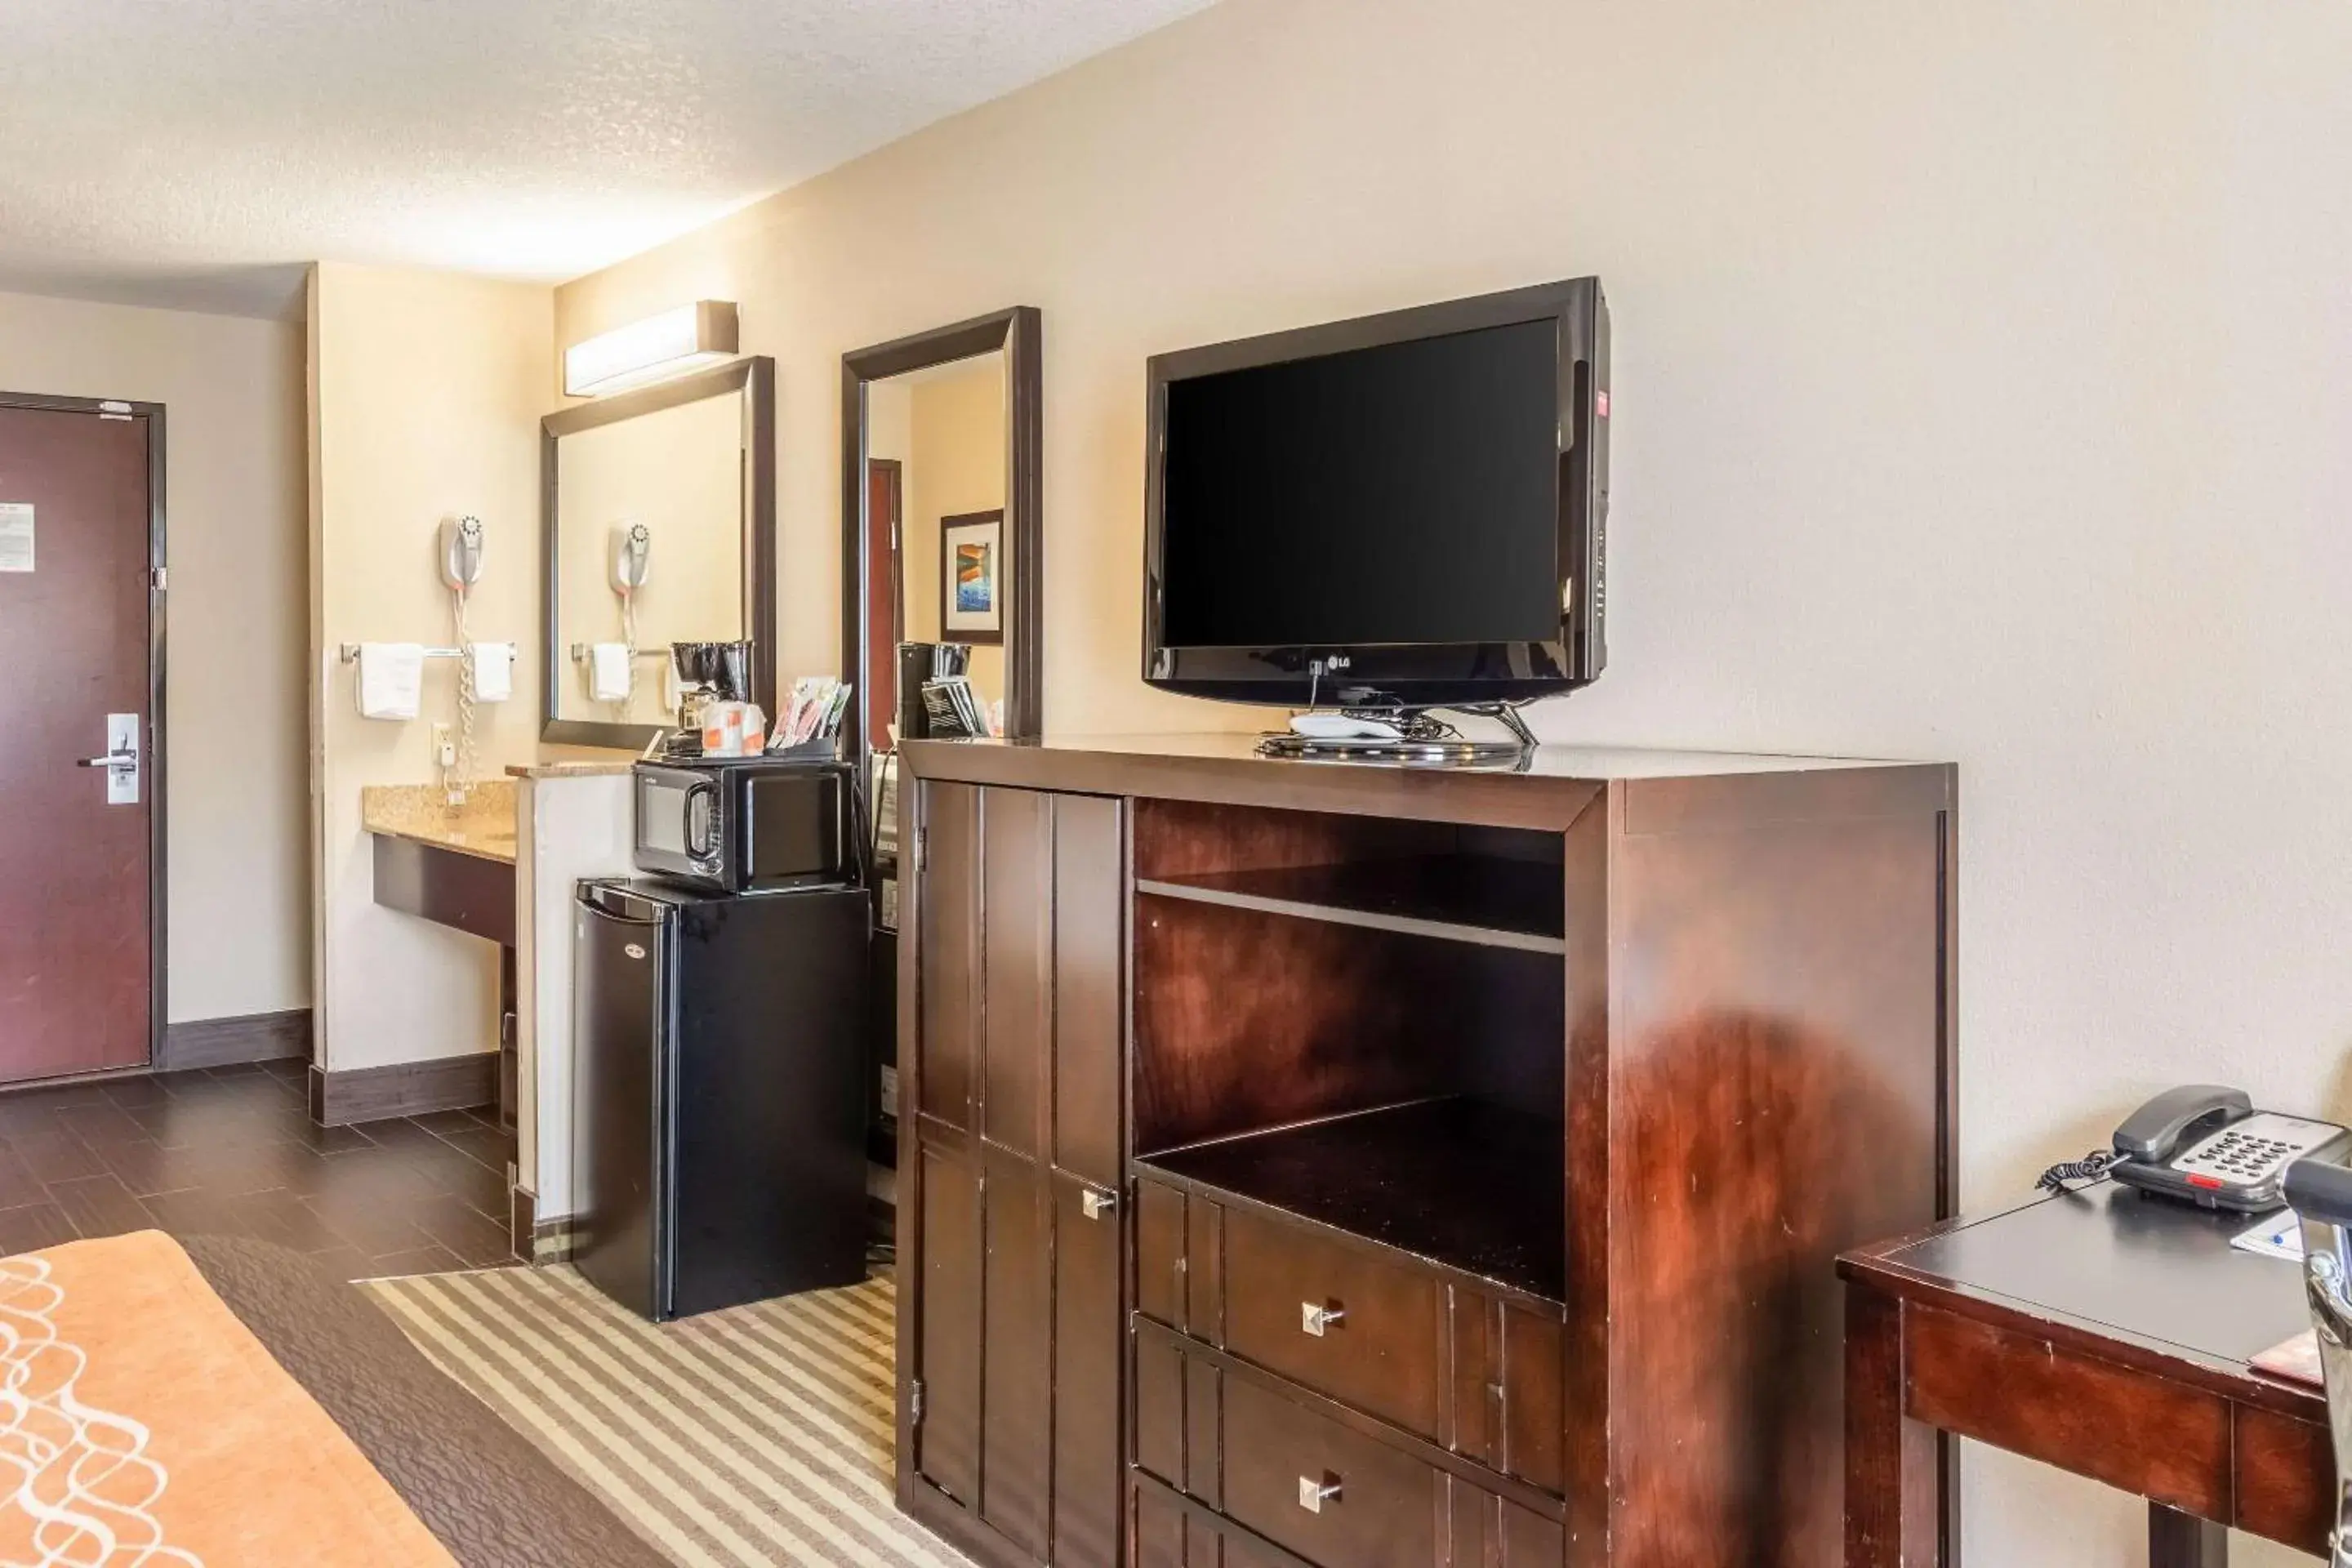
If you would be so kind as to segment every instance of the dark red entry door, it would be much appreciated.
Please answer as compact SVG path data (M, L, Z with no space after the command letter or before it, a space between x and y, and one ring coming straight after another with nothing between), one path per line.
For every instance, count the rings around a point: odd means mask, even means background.
M900 584L904 576L899 559L903 469L896 459L868 459L866 557L867 590L866 692L862 699L869 720L864 744L875 751L892 750L887 727L896 719L898 704L897 687Z
M0 394L0 1083L145 1065L150 1058L154 940L152 908L153 716L151 701L151 534L149 416L23 405Z

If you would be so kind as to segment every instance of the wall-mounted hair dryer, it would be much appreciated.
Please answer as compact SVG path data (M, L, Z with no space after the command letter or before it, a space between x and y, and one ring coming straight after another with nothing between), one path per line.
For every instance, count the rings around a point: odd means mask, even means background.
M644 522L615 525L613 536L612 572L614 589L624 595L632 595L646 584L649 570L650 530Z
M487 534L479 518L471 515L445 519L440 527L440 571L446 585L460 593L480 581Z
M455 745L443 744L438 759L446 798L453 805L462 802L471 785L475 757L476 696L473 655L467 621L467 600L472 587L481 580L486 545L486 529L478 516L464 515L443 519L438 533L438 566L450 597L453 627L460 658L460 671L457 692L457 738Z

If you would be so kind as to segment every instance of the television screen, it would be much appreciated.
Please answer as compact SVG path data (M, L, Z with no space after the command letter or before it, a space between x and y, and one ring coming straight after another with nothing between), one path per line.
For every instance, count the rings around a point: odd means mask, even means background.
M1558 321L1547 318L1172 380L1166 387L1161 508L1162 643L1172 647L1251 647L1546 642L1560 637L1560 353Z

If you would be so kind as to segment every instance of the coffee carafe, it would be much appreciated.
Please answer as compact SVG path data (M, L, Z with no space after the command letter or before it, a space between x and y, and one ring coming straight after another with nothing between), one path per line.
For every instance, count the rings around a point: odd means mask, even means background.
M700 731L706 707L716 701L750 701L751 644L747 641L724 642L678 642L672 644L672 657L683 694L677 717L680 729L690 733Z

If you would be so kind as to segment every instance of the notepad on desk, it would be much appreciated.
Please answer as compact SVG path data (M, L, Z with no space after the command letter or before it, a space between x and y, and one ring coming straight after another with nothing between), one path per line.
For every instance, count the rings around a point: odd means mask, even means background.
M2264 1216L2251 1227L2232 1237L2231 1247L2259 1255L2300 1263L2305 1257L2300 1223L2293 1209L2283 1209Z

